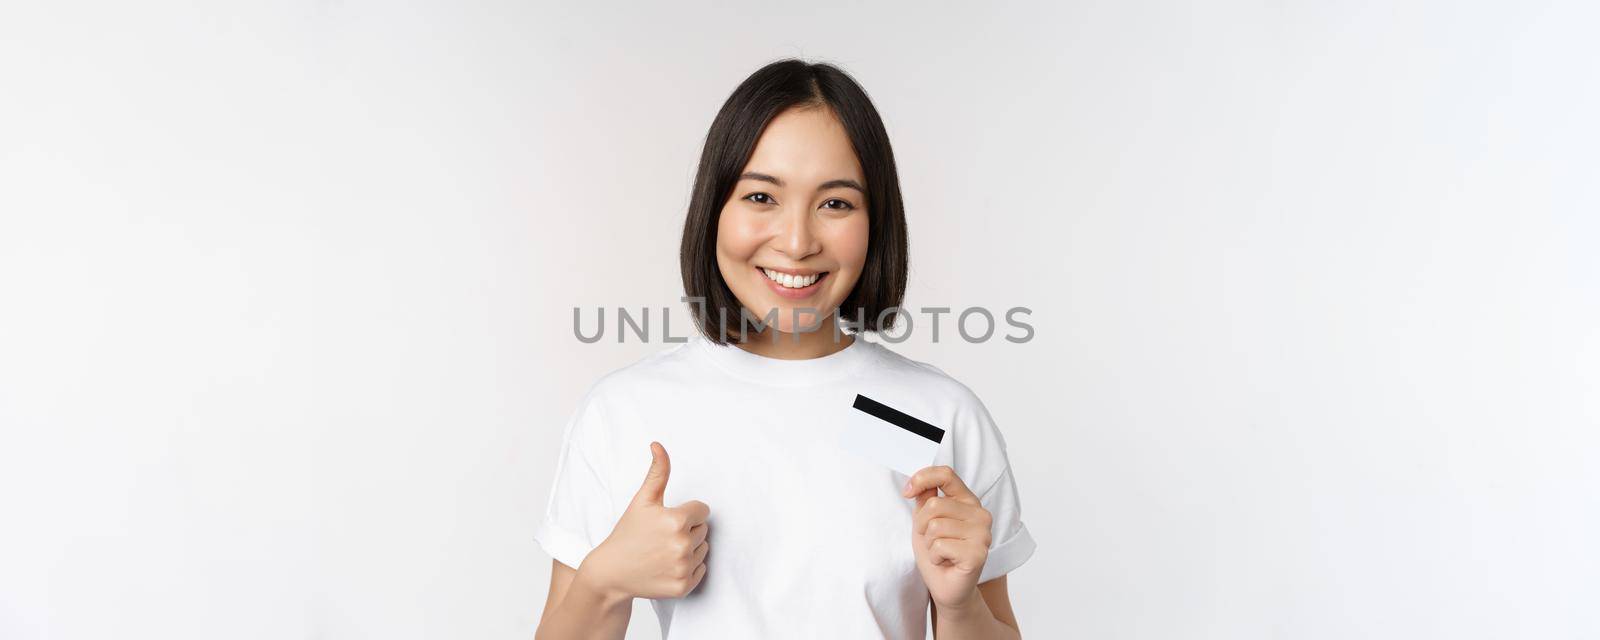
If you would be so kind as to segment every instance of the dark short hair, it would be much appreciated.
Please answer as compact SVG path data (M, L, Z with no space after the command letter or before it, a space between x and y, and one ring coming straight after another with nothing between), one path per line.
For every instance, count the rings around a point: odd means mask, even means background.
M723 345L746 333L743 308L722 277L716 258L716 236L721 212L768 122L790 107L828 107L836 115L851 142L864 174L869 222L869 240L864 269L848 297L840 304L839 313L862 331L881 331L895 326L907 281L908 247L904 210L890 141L879 114L863 89L847 73L829 64L787 59L767 64L745 79L724 102L708 131L695 178L680 247L680 266L685 292L698 328L710 340Z

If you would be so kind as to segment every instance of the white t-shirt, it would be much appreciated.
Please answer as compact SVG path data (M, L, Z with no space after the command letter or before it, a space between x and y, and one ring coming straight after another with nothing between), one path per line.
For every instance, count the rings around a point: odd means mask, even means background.
M836 434L858 393L947 430L932 464L950 465L993 515L992 545L979 582L1004 575L1028 560L1036 545L1021 520L1019 497L1001 434L981 402L968 388L931 365L910 360L859 336L847 347L827 357L781 361L696 337L602 377L589 391L567 425L545 518L534 536L549 555L575 568L609 533L640 486L651 461L650 440L660 441L672 459L664 504L699 500L709 505L707 570L700 585L683 598L651 600L666 638L925 638L929 595L915 565L911 532L913 501L899 496L906 476L840 449Z

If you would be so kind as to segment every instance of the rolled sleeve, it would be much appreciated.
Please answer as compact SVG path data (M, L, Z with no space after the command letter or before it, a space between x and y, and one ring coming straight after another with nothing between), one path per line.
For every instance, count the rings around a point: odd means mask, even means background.
M604 456L596 453L604 451L604 422L591 391L565 426L562 446L543 520L536 528L534 538L548 555L575 569L593 549L608 536L619 515L613 512L604 469Z
M992 485L980 497L980 503L991 515L991 541L988 557L978 579L980 583L995 579L1012 571L1026 562L1036 549L1036 543L1021 518L1020 495L1008 464Z

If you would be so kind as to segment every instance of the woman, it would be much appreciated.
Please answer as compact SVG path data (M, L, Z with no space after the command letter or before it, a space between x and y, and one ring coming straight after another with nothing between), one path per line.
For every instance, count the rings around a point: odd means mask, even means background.
M553 559L551 584L538 638L622 638L635 597L650 598L666 636L688 638L923 638L930 611L939 638L1020 638L1004 576L1029 558L1035 545L1021 521L1018 495L999 430L973 392L933 366L908 360L861 336L892 327L907 279L906 229L892 150L880 118L861 87L834 66L785 59L756 71L731 94L711 126L699 165L681 245L681 271L700 335L602 378L593 386L568 424L545 520L535 536ZM894 428L861 423L852 404L859 394L945 430L928 465L908 477L840 446L842 428Z

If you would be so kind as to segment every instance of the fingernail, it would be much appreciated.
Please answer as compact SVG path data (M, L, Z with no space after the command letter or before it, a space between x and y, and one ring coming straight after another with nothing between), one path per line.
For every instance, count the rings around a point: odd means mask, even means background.
M910 479L908 479L902 488L902 494L904 495L908 493L911 489L912 484Z

